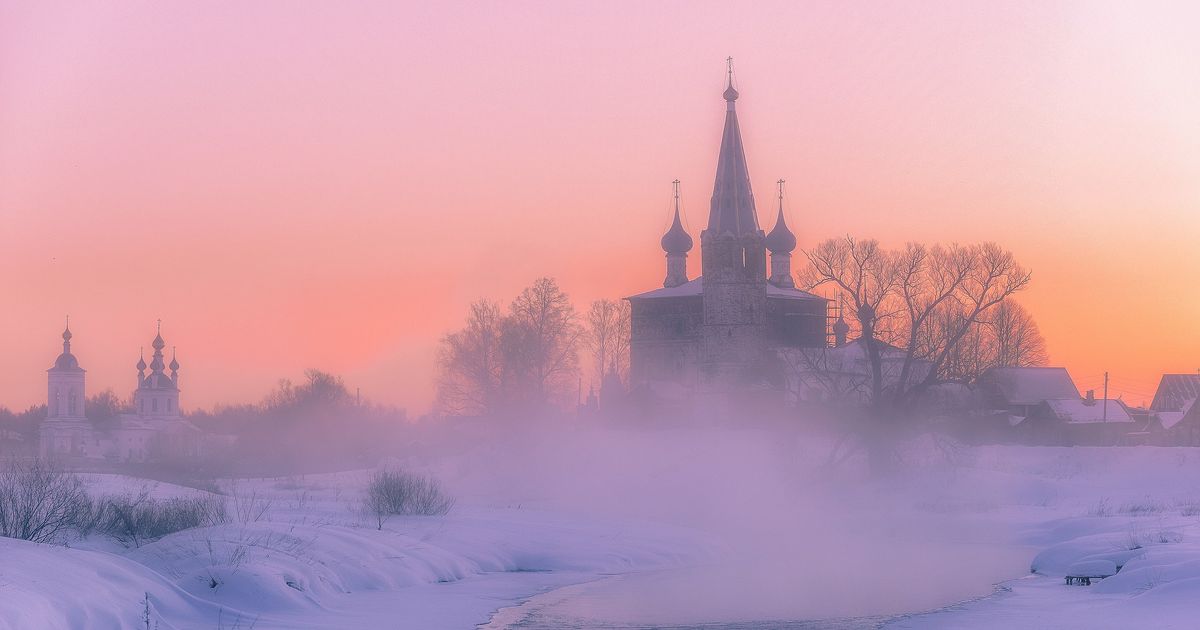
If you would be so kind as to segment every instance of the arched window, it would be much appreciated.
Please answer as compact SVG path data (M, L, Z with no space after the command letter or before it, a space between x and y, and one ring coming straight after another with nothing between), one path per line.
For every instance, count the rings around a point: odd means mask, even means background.
M158 398L152 398L152 412L158 413Z
M140 400L140 412L144 414L146 411L146 401L144 398Z
M68 414L75 417L76 413L77 404L76 391L72 388L70 391L68 401Z
M166 399L167 412L171 412L173 407L173 399L169 398Z
M58 416L60 413L60 400L61 394L59 388L55 388L53 393L52 406L52 411L54 416Z

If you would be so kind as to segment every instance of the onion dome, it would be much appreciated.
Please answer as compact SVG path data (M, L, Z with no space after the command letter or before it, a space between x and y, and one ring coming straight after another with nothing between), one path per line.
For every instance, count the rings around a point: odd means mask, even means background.
M723 94L724 99L728 102L733 102L737 100L739 93L732 85L729 85Z
M144 371L148 366L144 360L144 356L141 356L136 366L139 371Z
M161 351L165 347L165 343L160 332L153 341L151 346L157 351Z
M781 207L778 214L777 221L774 227L766 237L765 244L772 254L782 254L786 253L790 254L795 248L797 244L797 240L795 236L786 225L782 207Z
M172 360L168 366L171 371L177 372L180 366L175 355L174 347L173 350L173 355Z
M65 342L69 343L73 336L68 326L62 334L62 337Z
M834 333L839 337L843 337L849 333L850 328L848 324L840 314L833 326Z
M676 207L673 222L670 228L661 240L661 246L668 254L675 255L685 255L693 248L693 240L687 233L682 226L678 207Z

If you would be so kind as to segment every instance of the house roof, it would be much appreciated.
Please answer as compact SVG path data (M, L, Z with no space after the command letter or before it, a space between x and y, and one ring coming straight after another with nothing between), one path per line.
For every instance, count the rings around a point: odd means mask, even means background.
M1130 423L1134 422L1127 409L1121 401L1114 399L1108 399L1107 410L1103 400L1086 401L1078 398L1068 399L1048 399L1043 402L1050 410L1054 416L1069 424L1116 423Z
M1195 411L1200 415L1200 408L1195 399L1185 405L1181 411L1167 411L1155 412L1155 415L1164 429L1170 429L1178 424L1188 416L1190 412Z
M1067 400L1080 398L1078 390L1066 369L1061 367L1012 367L988 369L979 379L981 384L995 386L1008 405L1033 405L1050 399Z
M1184 374L1163 374L1150 407L1151 411L1160 412L1181 412L1200 396L1200 373L1186 373Z
M703 295L703 277L701 276L680 285L661 288L630 296L625 299L645 299L699 296ZM808 300L820 300L827 301L825 298L800 289L781 287L766 283L766 293L768 298Z

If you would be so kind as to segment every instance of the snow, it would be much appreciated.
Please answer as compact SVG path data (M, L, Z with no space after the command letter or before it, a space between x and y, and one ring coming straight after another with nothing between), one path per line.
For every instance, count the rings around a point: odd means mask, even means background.
M632 296L626 299L672 298L677 297L700 296L703 292L703 284L702 275L680 285L656 289ZM806 291L794 288L780 287L766 282L766 294L770 297L790 299L812 300L816 299L821 300L826 299Z
M1079 392L1066 369L1061 367L1015 367L1011 368L993 368L981 375L980 382L997 388L1003 395L1007 405L1034 405L1049 399L1079 399Z
M1117 572L1117 564L1113 560L1098 558L1078 561L1069 566L1066 573L1069 576L1098 577L1107 577L1113 575Z
M1069 424L1085 424L1106 422L1113 423L1129 423L1134 422L1123 403L1116 400L1109 400L1106 408L1103 400L1084 401L1078 398L1069 399L1052 399L1044 402L1056 416Z
M0 538L0 628L140 628L144 602L164 630L245 626L262 629L367 627L508 628L691 626L856 618L889 628L1194 627L1194 604L1200 594L1200 491L1192 485L1200 466L1200 448L947 447L926 439L904 450L905 471L887 479L869 479L851 467L836 473L823 465L830 445L798 434L694 427L613 432L575 429L575 441L556 434L499 439L482 427L467 427L489 438L440 448L434 441L406 465L436 471L460 501L446 517L393 518L380 530L356 512L356 499L370 471L220 483L231 501L269 501L265 516L179 532L131 550L96 536L61 547ZM95 495L150 489L156 497L188 495L204 491L113 475L84 475ZM1088 586L1066 586L1065 575L1111 575Z
M241 498L271 502L264 519L181 531L135 549L127 549L101 538L75 542L75 549L0 538L0 592L0 628L142 628L143 597L149 597L153 619L164 628L211 628L241 621L260 629L294 628L389 627L394 623L423 628L460 628L486 621L492 611L549 588L589 580L605 573L676 566L686 559L704 557L704 542L692 532L665 525L642 525L576 518L534 509L463 507L448 517L395 517L380 530L355 513L353 496L367 476L361 472L306 477L298 489L282 489L295 481L255 480L236 484ZM95 494L136 492L150 484L154 496L176 496L201 492L187 488L112 475L94 475L87 478Z

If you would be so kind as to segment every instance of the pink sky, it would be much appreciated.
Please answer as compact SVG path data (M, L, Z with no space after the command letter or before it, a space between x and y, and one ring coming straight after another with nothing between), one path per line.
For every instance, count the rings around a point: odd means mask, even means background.
M90 389L132 390L139 345L148 345L160 317L168 344L179 346L184 408L257 400L281 377L298 378L306 366L332 370L373 399L424 411L431 398L435 339L459 324L467 302L483 296L506 301L538 275L555 275L579 303L652 289L664 276L658 239L667 224L671 179L682 179L686 221L695 236L705 220L720 135L724 57L734 55L742 95L738 107L762 221L769 226L772 181L789 180L789 219L803 247L847 233L887 242L998 240L1035 271L1035 284L1022 299L1040 321L1054 364L1066 365L1084 390L1112 371L1114 391L1137 403L1151 396L1159 374L1200 369L1200 40L1194 3L730 3L708 3L243 3L6 3L0 6L0 312L0 403L17 409L40 401L68 312Z

